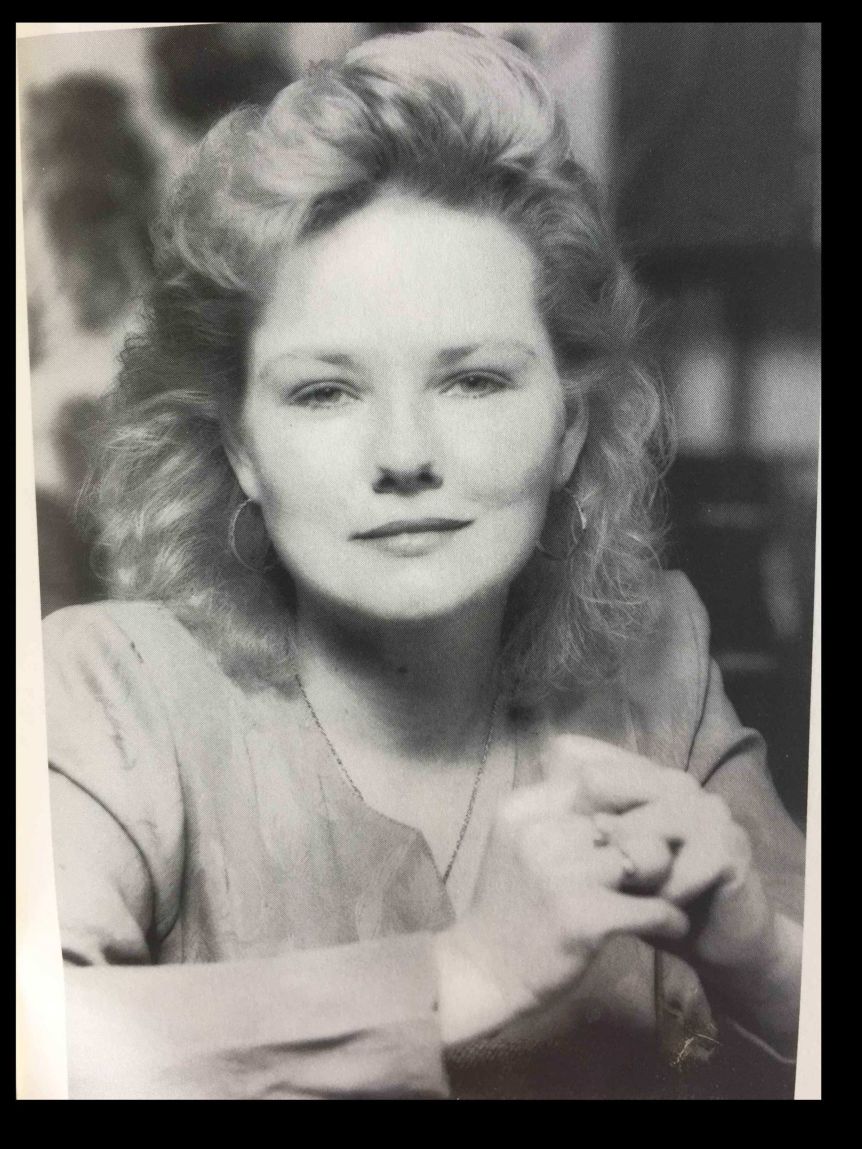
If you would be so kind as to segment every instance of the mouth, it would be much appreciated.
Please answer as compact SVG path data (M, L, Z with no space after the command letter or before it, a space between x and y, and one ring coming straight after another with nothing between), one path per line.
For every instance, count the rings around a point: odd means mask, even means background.
M353 534L352 538L358 540L384 539L403 535L454 532L471 525L472 520L461 520L442 518L428 518L419 520L399 520L386 523L369 531Z

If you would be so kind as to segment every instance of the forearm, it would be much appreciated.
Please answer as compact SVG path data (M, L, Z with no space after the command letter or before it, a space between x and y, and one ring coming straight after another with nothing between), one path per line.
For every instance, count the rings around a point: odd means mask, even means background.
M513 1010L503 991L485 971L475 956L462 930L456 926L436 934L434 942L434 952L438 982L438 1012L441 1040L446 1048L489 1034L513 1018Z
M436 1011L437 984L431 939L426 935L413 935L253 961L142 967L98 966L68 969L67 980L71 1097L90 1099L283 1099L305 1097L442 1097L447 1091Z
M743 968L726 971L706 967L698 969L709 997L716 1009L767 1043L782 1056L795 1058L801 984L802 926L782 914L776 914L769 936L755 958Z

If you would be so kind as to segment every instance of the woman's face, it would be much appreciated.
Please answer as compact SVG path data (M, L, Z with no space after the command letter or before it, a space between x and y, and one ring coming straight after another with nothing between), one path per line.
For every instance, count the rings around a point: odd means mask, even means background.
M541 532L551 491L569 479L582 444L583 425L566 426L563 392L548 337L534 303L532 253L503 222L394 195L376 201L330 230L290 250L278 268L269 302L250 340L246 393L240 426L228 451L245 494L260 505L270 537L300 596L312 596L322 605L378 621L419 621L448 615L473 602L503 597L529 558Z

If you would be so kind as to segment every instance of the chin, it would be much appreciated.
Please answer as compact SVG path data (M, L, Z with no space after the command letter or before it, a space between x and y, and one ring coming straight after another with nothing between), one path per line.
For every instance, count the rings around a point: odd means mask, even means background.
M473 607L505 599L509 584L455 588L443 588L439 581L426 586L400 587L391 581L378 589L385 593L359 597L354 593L348 596L328 595L327 600L333 610L344 617L365 621L372 624L411 625L430 624L452 618L469 611Z
M472 609L504 604L512 584L532 551L531 543L525 555L516 552L506 557L510 561L489 563L487 554L461 556L454 561L443 555L410 560L360 565L344 561L344 556L334 556L326 575L337 573L337 578L301 577L298 571L294 573L295 586L300 587L326 611L348 623L417 625L450 619L469 613ZM315 576L323 573L319 566Z

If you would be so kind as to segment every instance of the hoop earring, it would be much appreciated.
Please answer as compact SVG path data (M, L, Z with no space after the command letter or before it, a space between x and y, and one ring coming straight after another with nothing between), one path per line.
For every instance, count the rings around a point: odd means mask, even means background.
M228 529L228 546L230 551L243 568L253 574L262 574L271 569L276 564L270 563L262 567L254 567L247 563L238 552L236 545L236 530L239 519L244 509L253 504L253 500L247 498L238 505L231 517Z
M578 500L566 487L562 489L566 492L572 500L578 513L581 535L587 530L588 521L586 515L581 504Z
M565 486L560 492L569 496L574 504L578 514L580 529L578 536L574 539L566 554L562 556L553 553L538 541L535 545L535 550L544 557L551 561L558 562L566 562L570 560L579 548L588 524L588 520L580 503L577 499Z

